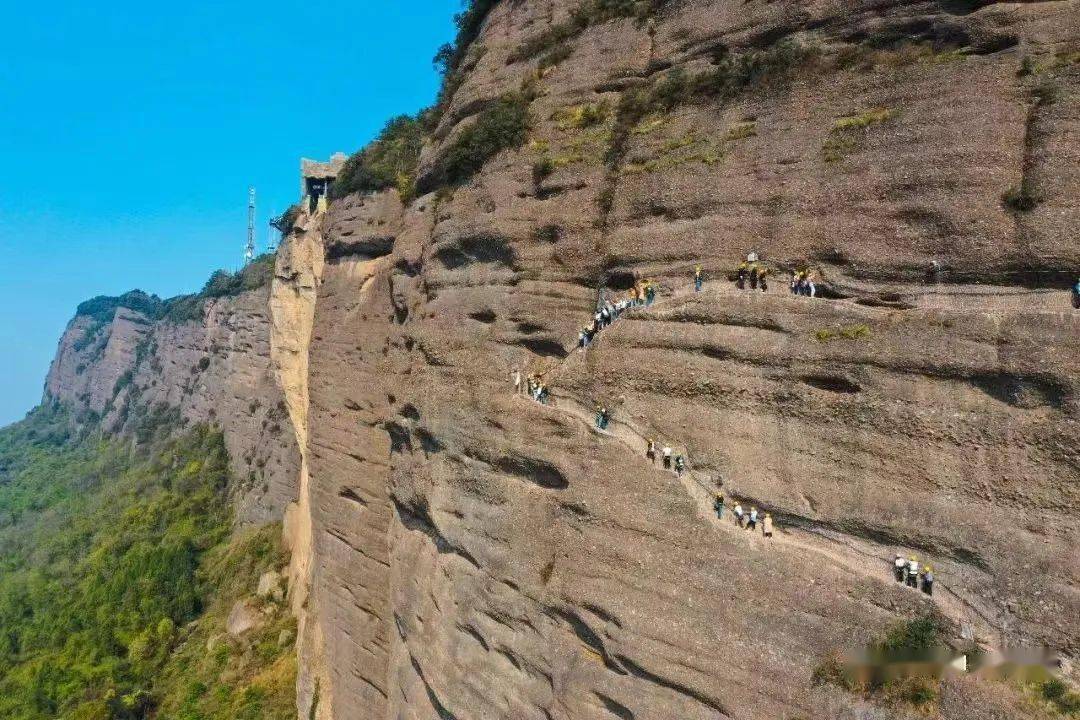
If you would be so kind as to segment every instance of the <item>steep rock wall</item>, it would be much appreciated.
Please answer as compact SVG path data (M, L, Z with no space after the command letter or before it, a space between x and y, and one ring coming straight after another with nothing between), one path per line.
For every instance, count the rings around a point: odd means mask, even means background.
M1026 54L1053 65L1079 36L1077 3L742 4L666 2L652 23L604 21L567 41L569 56L537 73L537 60L508 61L522 42L567 17L575 2L498 3L487 18L472 63L423 161L428 169L491 99L533 82L531 142L493 158L469 184L401 207L393 194L335 202L321 227L327 265L317 298L310 356L311 613L323 627L324 697L337 718L841 717L854 709L810 683L811 669L831 647L856 645L902 617L935 609L990 645L1045 644L1075 656L1077 628L1078 388L1074 365L1080 327L1063 291L1068 269L1077 267L1077 68L1068 63L1032 76L1017 73ZM684 102L636 121L612 160L615 117L583 129L565 120L584 103L616 105L627 88L658 82L673 64L695 73L725 53L764 51L791 34L823 49L805 68L720 100ZM656 279L662 301L621 320L586 354L572 349L577 331L590 318L598 287L624 292L634 275ZM823 299L792 297L780 278L762 295L734 291L727 275L751 248L763 253L777 274L809 264L818 272ZM773 512L782 530L771 543L715 519L709 505L719 477L730 496ZM892 584L887 567L898 548L936 565L940 588L933 601ZM554 391L550 408L513 395L507 377L514 366L543 375ZM648 436L688 454L692 471L680 479L643 457ZM1030 176L1041 189L1034 208L1018 212L1002 196ZM615 411L608 433L592 428L592 407L600 402ZM709 279L703 294L690 292L690 271L700 261ZM532 165L547 154L555 172L537 182ZM1036 588L1014 574L1018 566L1043 578ZM1039 98L1049 80L1056 88L1052 103ZM898 37L926 40L912 49Z
M270 322L266 289L208 301L201 321L179 323L152 320L139 312L119 306L110 321L100 324L83 315L74 318L63 335L46 381L45 397L65 402L78 413L89 411L100 417L106 426L125 433L152 426L175 408L183 422L210 422L222 427L237 482L234 492L239 523L263 523L281 518L287 504L295 499L299 464L299 449L283 394L270 364Z

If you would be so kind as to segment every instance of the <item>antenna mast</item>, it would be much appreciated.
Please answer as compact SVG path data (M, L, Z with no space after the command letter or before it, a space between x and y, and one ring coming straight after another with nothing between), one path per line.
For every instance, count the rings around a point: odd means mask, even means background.
M249 263L254 259L255 251L255 226L256 192L254 187L249 187L248 216L248 221L247 242L244 255L245 259L245 265Z

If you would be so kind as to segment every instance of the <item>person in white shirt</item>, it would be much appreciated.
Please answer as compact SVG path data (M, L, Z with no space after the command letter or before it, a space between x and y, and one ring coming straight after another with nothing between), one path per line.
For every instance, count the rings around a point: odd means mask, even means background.
M894 562L894 568L895 580L898 582L904 582L906 565L907 565L906 561L901 553L897 553Z
M662 451L663 463L663 467L666 469L671 469L672 465L672 454L673 452L671 446L665 446Z

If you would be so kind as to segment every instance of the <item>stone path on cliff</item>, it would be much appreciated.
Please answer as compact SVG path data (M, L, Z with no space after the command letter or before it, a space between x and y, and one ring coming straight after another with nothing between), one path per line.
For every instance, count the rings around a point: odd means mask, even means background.
M680 476L648 460L644 454L647 441L643 433L626 421L612 419L607 430L595 428L594 411L567 393L554 392L555 404L544 406L554 411L571 415L588 427L596 435L619 441L648 468L679 481L687 493L695 502L698 515L716 530L743 538L749 552L792 552L800 557L792 563L804 562L808 553L824 558L852 575L870 579L885 588L895 585L891 572L891 565L896 548L875 543L859 538L847 537L830 529L783 525L781 513L772 540L738 527L731 518L731 505L726 510L724 519L717 518L712 506L717 488L711 486L709 479L691 467ZM989 640L996 637L999 629L993 619L994 611L962 596L938 581L932 598L918 592L919 599L936 604L941 613L962 627L969 628L976 636ZM737 493L728 492L729 502L741 501L748 510L751 502ZM766 508L766 503L758 503L763 513Z
M681 452L688 460L688 469L680 476L646 458L647 433L622 417L612 417L606 430L595 427L595 410L586 403L557 387L550 390L554 404L545 406L551 411L569 414L581 422L596 435L620 442L646 466L679 481L685 491L695 502L697 514L717 531L741 537L749 552L789 552L800 556L792 561L794 567L809 554L824 558L852 575L872 580L885 588L896 585L892 575L892 561L897 548L846 534L804 518L797 523L786 523L784 514L768 507L768 503L725 489L730 503L741 502L748 508L754 503L764 512L767 508L777 519L774 537L769 540L756 532L749 532L738 527L731 518L729 506L724 519L718 519L712 505L717 489L708 476L694 470L688 452L684 449L675 448L676 455ZM993 645L1001 626L993 609L976 598L965 597L939 580L935 585L935 594L931 597L911 589L922 601L934 603L940 612L968 631ZM652 310L688 296L709 294L729 296L748 295L754 291L734 289L717 291L707 286L699 292L690 287L661 297L647 308ZM586 353L574 352L564 360L559 369L566 369ZM646 306L640 306L623 312L633 314ZM807 302L818 302L823 300L807 298ZM592 342L599 342L602 332ZM781 290L788 293L786 283Z

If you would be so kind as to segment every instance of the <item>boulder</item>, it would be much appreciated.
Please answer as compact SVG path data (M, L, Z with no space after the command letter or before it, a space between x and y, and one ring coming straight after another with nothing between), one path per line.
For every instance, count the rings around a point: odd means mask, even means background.
M262 617L256 608L249 601L243 600L236 602L230 612L226 622L226 630L230 636L238 637L260 625L262 621Z

